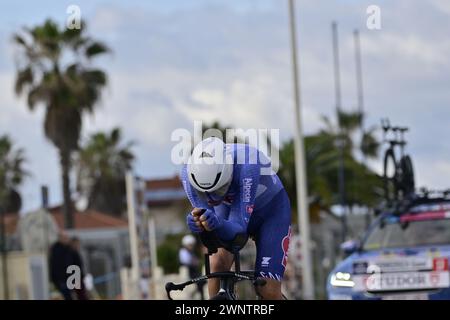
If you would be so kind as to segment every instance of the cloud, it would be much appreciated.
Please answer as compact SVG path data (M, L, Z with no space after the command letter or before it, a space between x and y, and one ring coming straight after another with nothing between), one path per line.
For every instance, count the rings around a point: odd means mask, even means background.
M431 0L431 4L437 9L446 15L450 15L450 4L448 1L444 0Z
M449 159L423 158L418 159L423 161L418 161L415 165L415 173L417 177L416 181L419 181L417 187L424 187L424 186L433 190L444 190L449 189L450 181L450 163Z
M98 62L109 74L110 84L95 114L85 116L83 139L95 131L122 127L125 139L137 141L135 149L138 159L136 173L145 176L162 176L174 173L177 168L170 162L171 132L177 128L191 129L195 119L209 123L217 119L229 126L247 128L280 128L282 140L289 138L294 132L291 66L287 6L274 0L255 5L251 0L239 5L228 1L182 1L182 6L149 3L80 4L88 21L89 31L94 37L105 41L113 50L112 56L103 58ZM439 184L442 179L433 168L439 168L433 158L446 163L450 146L443 139L433 138L448 136L450 67L448 58L450 54L448 6L446 1L433 1L433 7L404 0L382 3L383 30L370 32L365 27L367 1L338 3L320 0L299 2L297 7L299 20L298 26L303 125L309 134L321 126L320 115L334 113L333 67L330 24L333 19L339 20L343 100L345 109L356 108L356 100L352 32L355 27L361 27L366 110L369 115L368 125L378 124L379 118L389 116L393 122L412 126L409 149L417 158L419 183ZM59 168L55 150L42 135L42 110L32 114L28 112L23 100L18 100L12 95L12 57L6 57L11 63L0 63L0 79L3 93L0 97L0 127L2 131L11 133L31 156L37 179L27 185L28 190L35 190L39 181L48 181L54 189L59 189ZM0 32L0 48L10 48L6 34Z
M416 68L420 67L421 73L425 72L433 74L439 73L443 68L449 68L450 64L448 57L450 53L450 40L443 39L436 44L434 40L424 36L413 34L406 35L398 33L384 32L377 37L373 38L365 43L364 50L369 57L384 56L390 57L391 61L396 61L403 60L403 63L391 65L395 68L403 68L409 65L414 64ZM409 71L411 75L418 69L413 68L409 68L401 71ZM385 63L390 62L387 59Z

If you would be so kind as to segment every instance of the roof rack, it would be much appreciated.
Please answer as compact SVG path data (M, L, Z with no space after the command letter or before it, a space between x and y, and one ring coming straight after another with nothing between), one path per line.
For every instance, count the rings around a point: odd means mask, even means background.
M393 213L396 215L400 215L409 212L413 207L421 205L431 204L439 202L446 202L450 203L450 189L442 190L433 190L424 188L420 188L418 192L411 194L406 198L396 202L388 207L383 205L377 209L377 215L381 213Z
M450 200L450 189L442 190L436 190L428 189L424 187L423 187L419 189L418 195L421 197L429 199L438 200Z

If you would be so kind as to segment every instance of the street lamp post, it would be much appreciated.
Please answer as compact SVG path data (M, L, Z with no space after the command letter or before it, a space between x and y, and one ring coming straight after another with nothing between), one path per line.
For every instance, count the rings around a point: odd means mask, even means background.
M344 242L347 239L348 227L346 211L345 188L345 163L344 161L345 155L344 151L346 142L344 139L343 130L339 121L339 117L342 107L341 89L340 80L339 46L337 22L332 22L332 35L333 47L334 67L335 90L336 108L336 113L338 124L338 138L336 142L336 146L339 152L338 184L339 194L339 201L341 208L342 238Z
M294 141L295 151L295 157L296 179L298 220L301 243L302 265L302 290L304 299L314 299L314 285L312 267L309 221L309 216L307 190L306 170L305 166L304 145L302 130L301 111L301 104L299 86L298 66L297 57L296 28L296 24L294 0L289 0L289 10L292 60L294 92L295 114L295 137Z
M355 28L353 35L354 35L354 39L355 59L356 83L358 107L358 111L361 117L361 121L360 126L362 143L365 143L364 139L365 131L365 125L364 102L363 77L361 55L361 48L360 35L359 31ZM368 228L370 224L370 210L371 209L367 208L366 215L366 227ZM367 161L366 156L363 149L362 152L362 163L365 168L367 165Z
M136 227L135 195L134 181L134 177L132 173L128 172L125 177L126 181L127 208L128 214L128 223L130 244L131 260L131 274L132 290L131 294L133 299L138 299L139 291L138 286L140 275L139 253L138 250L138 237Z

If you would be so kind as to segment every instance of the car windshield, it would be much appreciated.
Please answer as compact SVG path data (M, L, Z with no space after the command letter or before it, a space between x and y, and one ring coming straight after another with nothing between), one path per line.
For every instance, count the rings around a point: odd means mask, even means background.
M450 244L450 219L444 219L422 220L408 222L407 225L402 225L399 219L391 218L384 219L384 223L380 223L375 227L372 230L366 239L363 245L363 250L377 250L387 248L409 247L435 245Z

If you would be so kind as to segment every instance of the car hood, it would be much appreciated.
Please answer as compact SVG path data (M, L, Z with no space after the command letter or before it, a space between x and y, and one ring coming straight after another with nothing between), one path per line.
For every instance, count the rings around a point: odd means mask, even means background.
M363 269L371 265L375 265L387 272L392 271L410 271L433 267L433 263L437 260L446 261L446 267L448 270L448 262L450 255L450 245L441 245L443 246L404 248L399 248L367 251L354 253L348 257L336 266L332 273L340 272L355 273L365 273ZM359 265L360 270L357 269Z

